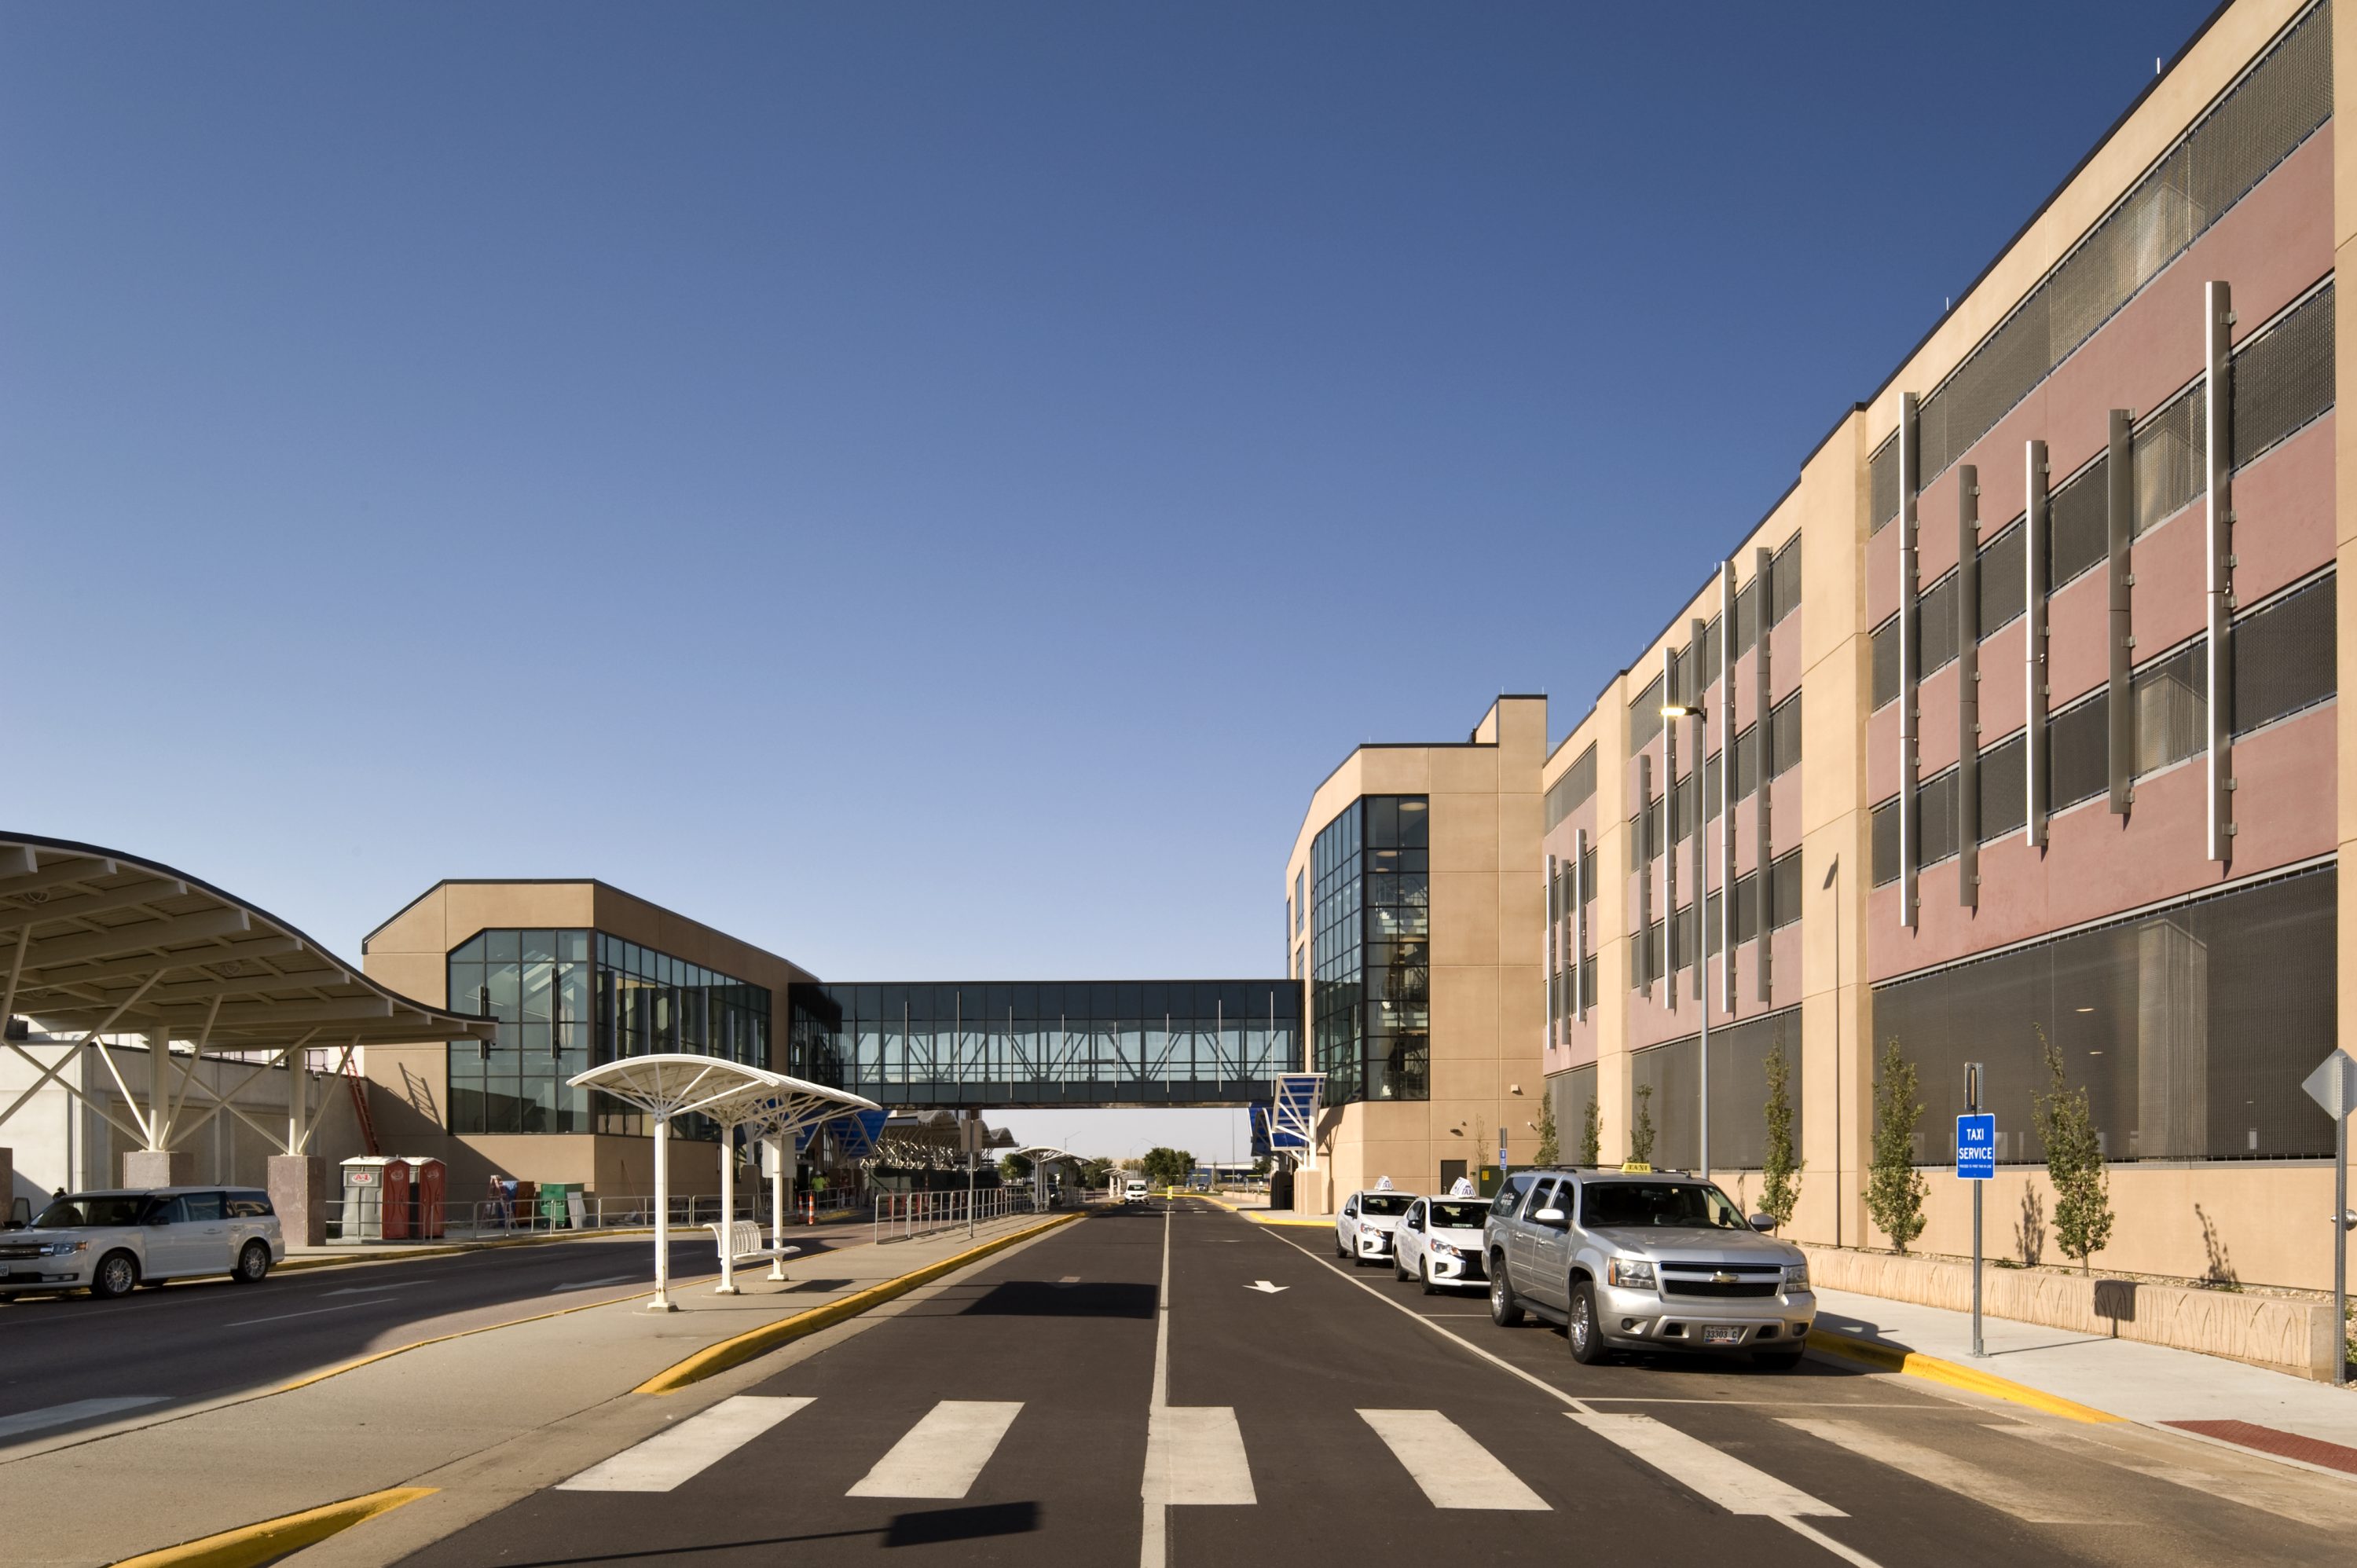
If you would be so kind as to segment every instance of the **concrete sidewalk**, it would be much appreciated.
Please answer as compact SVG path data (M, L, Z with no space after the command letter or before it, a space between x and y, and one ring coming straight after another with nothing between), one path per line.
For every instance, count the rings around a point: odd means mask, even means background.
M983 1246L1071 1218L1026 1215L981 1226L971 1240L962 1229L885 1245L850 1245L789 1263L790 1281L773 1283L760 1268L738 1273L741 1295L716 1295L714 1274L673 1283L674 1314L648 1312L645 1295L554 1311L436 1338L432 1323L405 1326L402 1337L340 1369L177 1409L165 1404L114 1423L0 1447L0 1484L12 1497L96 1499L72 1509L19 1509L9 1530L8 1562L23 1568L86 1568L389 1487L414 1484L444 1490L366 1528L375 1534L406 1512L495 1506L576 1472L766 1372L759 1361L678 1393L632 1395L640 1383L727 1339L817 1309ZM807 1344L857 1329L857 1320L823 1329Z
M1985 1316L1983 1358L1971 1355L1971 1315L1823 1288L1817 1292L1820 1329L1930 1357L2122 1418L2347 1472L2357 1460L2357 1389L2342 1389L2199 1353Z

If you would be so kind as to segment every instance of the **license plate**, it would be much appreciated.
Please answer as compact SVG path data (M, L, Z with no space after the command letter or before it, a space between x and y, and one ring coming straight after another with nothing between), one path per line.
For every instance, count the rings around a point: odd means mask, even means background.
M1738 1344L1742 1342L1744 1331L1740 1326L1706 1326L1703 1330L1703 1341L1706 1345Z

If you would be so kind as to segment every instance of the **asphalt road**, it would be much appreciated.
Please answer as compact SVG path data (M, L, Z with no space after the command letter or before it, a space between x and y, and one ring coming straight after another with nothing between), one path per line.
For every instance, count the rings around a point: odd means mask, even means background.
M393 1345L554 1309L627 1296L652 1286L652 1240L642 1235L512 1247L436 1257L274 1273L256 1286L222 1279L171 1282L109 1303L81 1295L24 1297L0 1305L0 1443L50 1437L95 1423L271 1386ZM673 1240L670 1265L674 1281L708 1275L716 1269L711 1238L702 1232ZM802 1244L811 1254L825 1249L825 1227Z
M1051 1234L758 1385L441 1541L409 1561L420 1565L835 1563L891 1552L910 1563L1172 1564L1620 1561L1865 1564L2346 1563L2357 1559L2357 1487L2136 1428L2091 1427L1814 1361L1789 1374L1666 1359L1579 1368L1550 1327L1495 1328L1479 1294L1437 1295L1334 1262L1323 1230L1256 1226L1207 1205L1183 1201L1175 1211L1117 1210Z

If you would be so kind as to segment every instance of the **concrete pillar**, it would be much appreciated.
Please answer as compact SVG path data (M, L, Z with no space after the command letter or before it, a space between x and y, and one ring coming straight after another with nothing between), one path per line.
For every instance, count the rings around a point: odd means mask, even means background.
M196 1157L191 1150L135 1150L123 1155L123 1182L124 1187L135 1188L191 1185L195 1182Z
M12 1216L15 1187L13 1166L13 1149L0 1145L0 1225L8 1222Z
M326 1244L327 1203L328 1197L327 1161L320 1155L273 1155L267 1161L267 1184L271 1202L279 1219L286 1245L290 1248Z

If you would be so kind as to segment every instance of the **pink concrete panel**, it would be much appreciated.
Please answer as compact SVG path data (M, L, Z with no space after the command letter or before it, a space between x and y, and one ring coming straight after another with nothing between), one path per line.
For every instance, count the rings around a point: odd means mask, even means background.
M1957 716L1957 689L1960 663L1953 660L1920 682L1918 703L1921 720L1919 757L1920 775L1926 778L1954 762L1958 754Z
M1771 856L1780 857L1800 843L1803 834L1803 773L1806 761L1771 781L1770 788Z
M1803 674L1802 609L1796 607L1774 627L1770 639L1770 704L1781 703L1800 685Z
M2050 599L2048 639L2050 707L2056 707L2108 681L2108 584L2104 569L2100 566L2082 575Z
M2334 842L2335 713L2327 705L2249 737L2235 746L2239 832L2233 865L2227 869L2205 859L2205 773L2198 758L2138 781L2132 812L2126 819L2112 816L2100 798L2051 819L2049 847L2041 854L2015 834L1981 846L1979 907L1968 909L1957 904L1956 861L1925 869L1919 877L1920 926L1912 934L1898 928L1897 883L1869 896L1868 970L1877 980L2024 940L2330 851Z
M1928 587L1958 561L1955 534L1958 510L1955 472L1953 468L1932 478L1931 484L1919 497L1919 582Z
M1873 713L1867 722L1867 800L1869 803L1886 799L1898 790L1900 775L1899 745L1900 703L1894 701Z
M1979 718L1982 747L1987 746L2025 724L2028 686L2024 663L2029 618L2020 616L1980 644Z
M1756 864L1756 824L1760 797L1757 789L1737 804L1733 817L1737 873L1738 876L1750 871Z
M2334 508L2336 464L2333 436L2335 415L2327 414L2236 475L2232 496L2237 519L2233 542L2238 562L2233 582L2238 601L2247 605L2335 560Z
M2131 570L2135 579L2131 593L2134 660L2139 664L2175 644L2203 630L2207 623L2203 508L2199 505L2187 508L2136 541L2131 554Z
M1754 1013L1797 1003L1802 997L1803 925L1797 922L1780 929L1770 937L1771 983L1772 999L1765 1007L1753 1004Z

